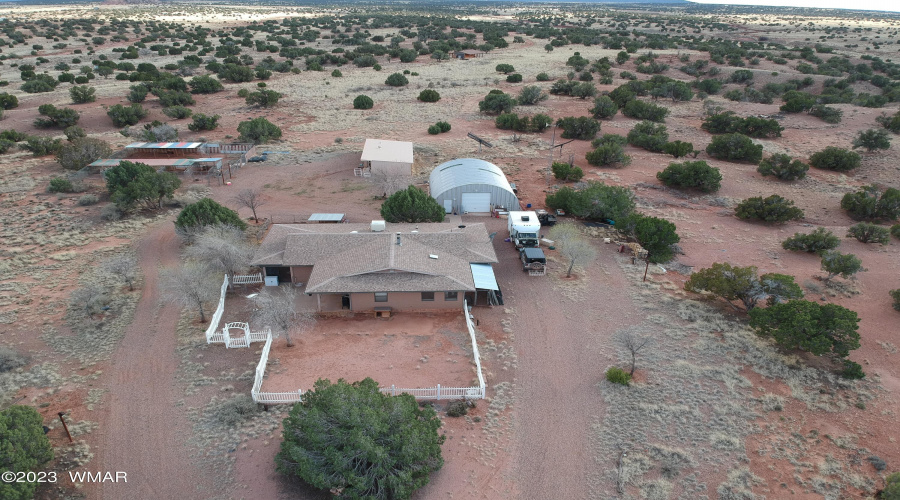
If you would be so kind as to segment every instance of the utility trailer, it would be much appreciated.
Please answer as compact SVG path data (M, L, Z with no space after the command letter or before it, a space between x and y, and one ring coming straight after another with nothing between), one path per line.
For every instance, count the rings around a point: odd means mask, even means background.
M553 226L557 223L557 219L556 215L550 213L542 209L536 211L539 221L542 226Z
M520 257L523 264L523 271L528 272L530 276L541 276L545 275L546 269L546 259L543 251L539 248L523 248L520 252Z

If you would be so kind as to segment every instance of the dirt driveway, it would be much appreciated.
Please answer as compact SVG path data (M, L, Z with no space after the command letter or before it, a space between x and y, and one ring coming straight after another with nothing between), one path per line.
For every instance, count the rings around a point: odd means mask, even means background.
M495 308L496 314L509 309L518 362L514 411L514 465L512 472L522 499L584 498L588 496L592 462L590 427L595 416L603 414L603 402L597 386L606 367L615 356L615 347L610 338L616 330L640 321L625 290L627 285L615 259L613 246L600 244L598 258L573 280L565 280L565 264L557 252L545 249L549 257L560 260L550 263L547 277L531 277L522 271L517 250L498 236L504 234L506 221L498 219L472 218L471 222L488 222L490 232L499 231L495 246L500 262L493 267L504 294L504 307ZM479 309L479 317L491 313Z
M138 304L134 319L112 359L110 367L106 373L104 386L109 388L107 408L99 427L99 443L96 460L92 464L92 470L128 472L128 483L106 484L88 492L91 498L204 498L204 484L198 471L194 470L185 443L191 428L182 411L176 405L178 394L174 384L177 365L175 332L180 308L169 302L162 302L159 286L159 267L177 264L179 244L169 221L159 225L138 243L138 259L144 277L143 294Z

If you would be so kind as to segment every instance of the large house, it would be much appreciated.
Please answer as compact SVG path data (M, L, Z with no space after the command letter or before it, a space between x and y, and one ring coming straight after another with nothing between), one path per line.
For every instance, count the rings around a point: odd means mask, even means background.
M381 220L370 224L345 224L323 225L277 224L272 226L256 253L252 265L261 267L265 276L278 278L279 283L291 283L310 296L315 296L317 309L322 312L346 310L357 311L405 311L460 308L465 297L470 303L495 301L498 289L491 266L497 259L491 240L483 223L463 225L440 223L406 224L386 224Z

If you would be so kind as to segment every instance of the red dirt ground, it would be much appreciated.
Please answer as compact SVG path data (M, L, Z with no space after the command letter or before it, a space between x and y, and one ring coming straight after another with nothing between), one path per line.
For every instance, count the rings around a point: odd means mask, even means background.
M285 338L276 339L270 353L270 363L262 389L265 392L290 392L298 389L309 390L318 378L327 378L335 382L339 377L353 382L370 376L383 387L394 385L399 388L427 388L440 384L444 387L469 387L473 385L474 370L469 339L461 309L452 313L423 315L401 314L390 318L374 320L370 315L359 314L351 318L332 318L319 320L313 330L295 337L293 346L288 348Z

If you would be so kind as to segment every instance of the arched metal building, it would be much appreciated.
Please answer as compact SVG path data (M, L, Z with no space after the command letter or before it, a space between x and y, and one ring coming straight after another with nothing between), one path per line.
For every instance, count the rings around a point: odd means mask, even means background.
M439 165L431 172L429 182L431 195L449 213L456 212L461 214L466 212L481 213L490 212L493 207L502 207L508 210L519 210L519 201L503 171L495 165L480 159L465 158L448 161Z

